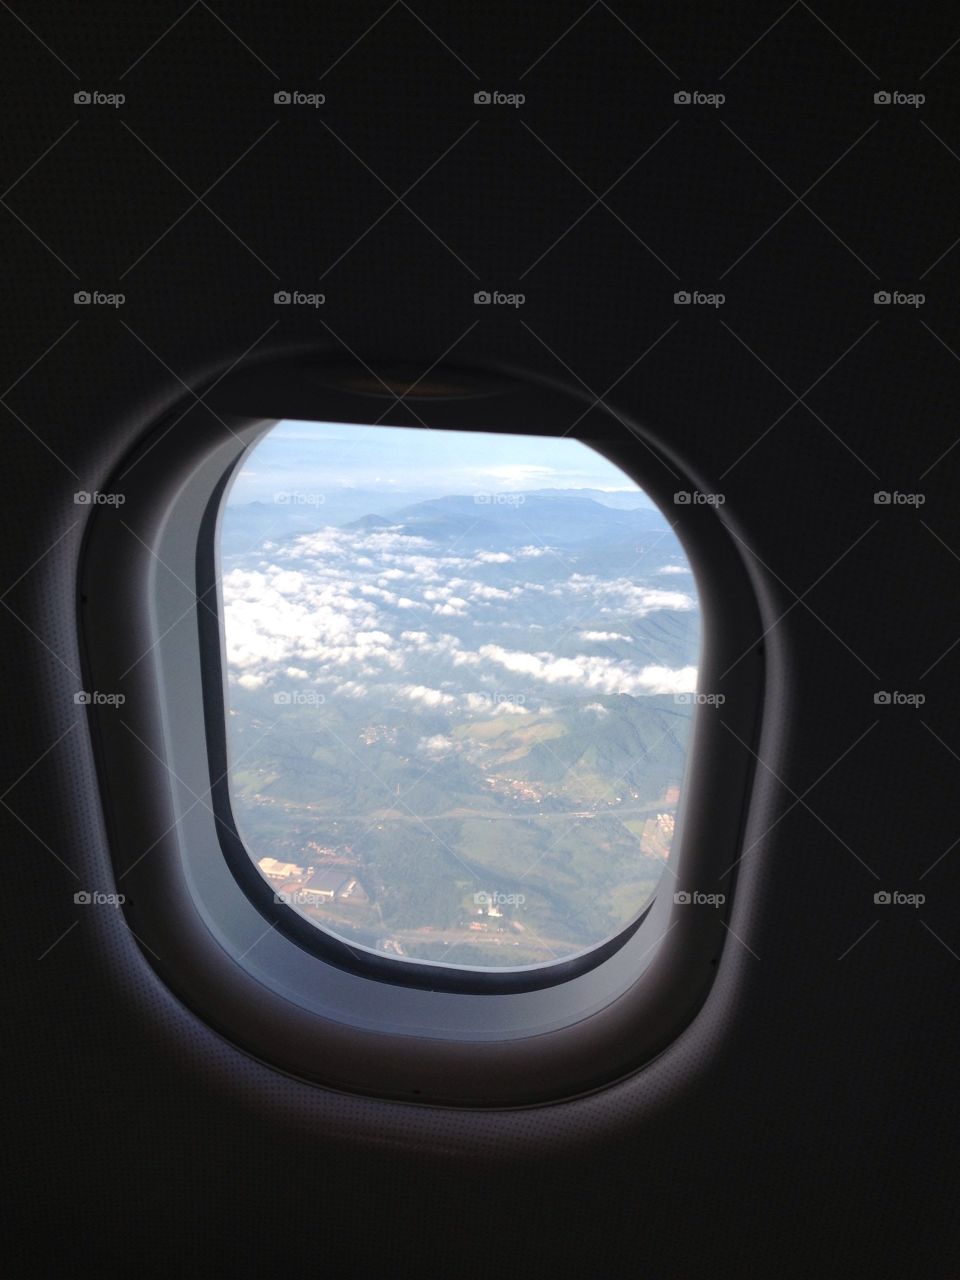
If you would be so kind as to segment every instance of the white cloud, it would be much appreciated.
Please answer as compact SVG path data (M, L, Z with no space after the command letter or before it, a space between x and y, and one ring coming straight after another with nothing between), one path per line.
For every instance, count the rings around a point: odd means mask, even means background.
M558 474L555 468L531 464L515 463L476 468L477 474L483 477L489 477L498 481L506 488L519 489L526 489L543 485L548 480Z
M609 693L693 692L696 669L638 665L593 652L566 657L479 643L479 634L496 639L524 631L529 645L536 631L547 637L559 623L591 606L596 619L609 617L610 628L579 631L584 647L631 640L621 626L656 609L692 610L696 603L689 593L642 586L625 577L610 581L597 574L577 574L560 581L551 565L540 583L516 583L497 571L497 566L547 554L547 548L528 546L513 554L489 550L468 557L434 554L441 549L426 538L407 536L398 526L373 530L320 529L279 546L264 544L247 562L257 567L230 570L223 580L228 665L232 679L245 689L261 689L280 679L325 683L344 696L363 696L371 689L427 707L529 715L528 709L514 703L474 706L469 699L479 695L456 696L466 667L473 672L473 681L496 688L497 670L550 686ZM470 612L474 649L452 634L399 627L444 618L465 634ZM512 621L521 610L499 609L529 592L536 592L541 621ZM392 588L400 581L422 598L395 594ZM488 620L484 631L474 620L478 614ZM406 684L383 683L399 674ZM480 580L454 575L472 570ZM667 566L661 572L684 572L680 566ZM417 682L425 677L438 689Z
M628 578L605 580L593 575L574 574L562 587L554 589L553 594L558 595L567 590L579 595L589 595L598 600L604 600L617 607L608 611L641 617L660 609L679 611L689 611L695 609L696 603L693 597L683 592L639 586Z
M512 672L553 684L577 686L609 694L620 693L633 695L693 692L696 686L696 668L690 667L675 670L659 666L639 668L627 663L618 663L606 657L579 655L573 658L560 658L548 653L535 654L505 649L501 646L489 644L480 647L479 656Z
M359 585L359 590L361 594L369 598L375 598L383 600L385 604L396 604L397 597L394 593L372 584L365 583Z
M515 715L525 715L530 714L529 709L524 705L507 697L483 693L470 692L466 694L462 701L463 706L469 711L486 715L498 714Z
M223 585L228 664L231 670L264 680L288 667L327 675L331 668L341 668L356 660L382 664L395 671L403 667L403 654L394 652L392 636L377 627L379 615L373 602L351 596L349 585L293 573L269 565L263 570L252 571L234 570L224 576Z
M450 695L446 694L439 690L420 685L408 685L399 687L398 692L411 701L432 709L440 707L453 707L456 703L456 699Z
M662 666L648 666L643 669L644 678L651 684L650 692L657 694L691 693L696 691L697 679L697 668L693 666L673 669Z
M339 684L334 688L334 693L343 696L358 698L366 696L368 692L368 688L365 684L355 681L347 681Z
M628 635L616 632L598 631L581 631L579 634L582 639L595 642L628 641L631 639Z

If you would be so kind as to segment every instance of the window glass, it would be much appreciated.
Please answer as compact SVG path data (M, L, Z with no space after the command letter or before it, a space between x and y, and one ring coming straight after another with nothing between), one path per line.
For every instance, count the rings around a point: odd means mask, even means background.
M658 888L671 850L695 699L701 621L691 569L665 516L633 481L595 451L572 439L281 421L248 455L221 513L220 552L228 683L227 732L231 809L246 850L275 894L318 927L350 943L398 958L491 969L552 963L584 952L632 922Z

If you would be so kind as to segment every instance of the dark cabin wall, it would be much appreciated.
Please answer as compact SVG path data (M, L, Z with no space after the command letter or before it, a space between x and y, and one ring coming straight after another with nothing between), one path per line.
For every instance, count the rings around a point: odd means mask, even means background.
M79 1261L132 1273L253 1275L324 1268L347 1274L718 1277L864 1275L947 1279L959 1266L955 1203L958 952L956 786L960 741L951 697L960 660L958 482L960 132L953 16L907 6L668 5L518 6L231 4L74 5L43 0L3 12L3 272L4 592L3 768L8 1075L6 1245L12 1274L38 1274ZM102 483L160 409L242 354L304 341L366 360L507 362L583 384L663 431L724 493L753 571L770 582L785 616L769 637L771 709L733 929L714 990L697 1022L648 1070L597 1097L521 1113L462 1114L334 1095L281 1076L222 1042L165 991L118 916L77 912L72 892L110 874L87 726L72 701L78 658L73 594L85 515L71 495ZM923 913L875 910L873 892L924 887ZM518 314L472 306L482 286L526 293ZM278 288L325 291L322 311L274 308ZM878 688L926 691L923 711L874 706ZM721 310L673 306L679 288L725 292ZM77 289L125 292L122 309L73 306ZM875 507L877 489L924 492L923 509ZM479 88L525 93L523 107L474 107ZM322 109L274 105L277 89L326 93ZM873 305L882 288L926 294L922 309ZM874 105L878 88L926 94L922 108ZM722 108L673 104L678 88L726 94ZM73 105L78 88L127 95L123 107Z

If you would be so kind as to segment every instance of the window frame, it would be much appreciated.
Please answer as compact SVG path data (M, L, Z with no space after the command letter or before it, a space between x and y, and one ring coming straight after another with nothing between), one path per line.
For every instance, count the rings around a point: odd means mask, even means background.
M85 677L91 688L124 692L123 706L88 706L119 889L127 895L123 911L144 954L179 997L239 1048L292 1074L347 1091L455 1106L533 1105L587 1092L630 1073L661 1051L697 1013L712 983L723 947L749 793L764 689L760 613L745 564L715 506L676 506L677 530L695 577L701 608L700 689L725 693L724 725L715 708L696 707L673 853L675 890L725 893L723 907L677 904L660 886L647 910L614 940L546 969L504 972L445 967L444 982L424 966L364 952L361 965L347 964L326 944L337 941L273 898L221 802L230 793L209 746L224 723L226 668L217 594L216 529L230 473L280 418L555 435L576 421L574 436L604 454L668 511L675 489L708 489L647 431L575 391L509 371L441 370L396 400L361 369L297 357L261 363L223 378L194 408L167 417L120 470L114 485L126 501L92 510L83 551L79 605ZM246 867L258 884L242 885L236 867ZM414 379L400 370L394 385L406 388Z

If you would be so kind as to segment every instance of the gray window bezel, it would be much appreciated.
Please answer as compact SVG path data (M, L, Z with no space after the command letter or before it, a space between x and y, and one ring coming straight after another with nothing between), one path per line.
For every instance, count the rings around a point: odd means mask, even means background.
M233 1044L279 1069L329 1087L415 1102L474 1107L535 1105L591 1091L636 1070L663 1049L695 1015L709 991L723 947L734 876L724 874L737 859L745 817L764 689L758 605L743 560L715 505L671 503L675 489L708 491L653 434L572 390L505 371L437 370L396 401L362 371L296 357L264 363L224 378L200 404L156 426L114 481L125 502L92 511L81 565L80 612L87 687L124 693L122 708L98 703L89 708L116 871L126 917L146 957L178 996ZM678 816L671 893L661 891L637 929L603 961L549 987L495 994L410 987L338 968L268 922L239 886L221 850L216 817L206 803L211 778L204 714L205 680L197 616L210 605L197 581L197 545L212 496L244 452L279 418L551 435L566 431L608 456L670 512L695 574L704 624L699 688L724 695L723 709L696 707L685 791ZM672 891L724 893L724 907L676 903ZM398 388L413 381L400 370Z

